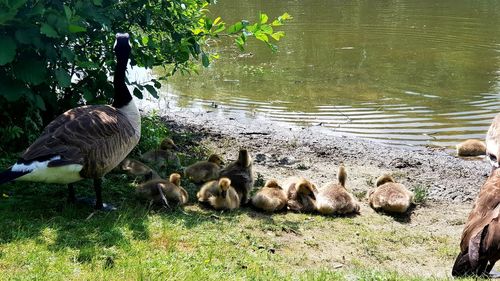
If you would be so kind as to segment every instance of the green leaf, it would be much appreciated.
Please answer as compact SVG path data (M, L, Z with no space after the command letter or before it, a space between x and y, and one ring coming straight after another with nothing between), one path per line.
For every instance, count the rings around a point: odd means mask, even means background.
M102 2L104 1L101 0L93 0L93 4L96 6L102 6Z
M13 69L15 77L27 83L29 83L34 85L38 85L45 81L47 71L45 63L39 60L27 58L25 58L14 65Z
M245 40L243 39L241 38L243 37L237 37L236 39L235 37L235 42L238 47L239 47L242 52L244 49Z
M147 45L149 41L149 37L146 35L141 37L141 42L143 46L147 46Z
M15 37L18 42L24 44L34 44L35 42L40 40L39 30L35 28L30 28L28 29L18 29L15 33Z
M213 33L216 34L217 34L223 31L224 29L225 31L225 26L226 25L222 24L220 25L215 29Z
M229 34L233 34L238 32L242 30L243 29L243 25L242 22L239 22L235 24L230 26L229 28L228 26L227 33Z
M268 42L269 40L267 35L261 32L259 32L255 33L256 40L257 39L264 42Z
M75 53L74 55L73 50L67 47L63 47L61 50L61 54L63 58L64 58L68 61L72 62L74 60L75 56Z
M72 24L70 24L69 26L68 24L68 29L70 33L74 33L85 32L88 30L84 27Z
M159 98L158 93L156 89L153 85L146 85L144 86L149 93L154 97L158 99Z
M9 102L14 102L18 100L22 97L27 95L31 93L29 89L20 81L19 80L1 79L0 77L0 96L2 96Z
M140 90L136 87L135 89L134 87L133 93L137 98L142 99L143 99L143 95L141 91L142 90Z
M154 79L151 79L151 82L153 82L154 87L158 89L161 88L161 84L158 80Z
M204 67L208 67L210 63L209 61L209 57L204 53L202 53L202 64Z
M271 26L266 24L267 25L262 25L260 28L260 30L266 34L271 35L273 32L273 28Z
M285 36L285 32L281 31L271 34L272 38L273 38L277 41L278 41L283 37Z
M15 57L16 53L16 47L17 49L16 42L9 36L0 36L0 44L1 48L0 55L0 65L4 65L13 61Z
M63 69L58 69L56 70L55 71L55 75L57 80L60 87L65 88L70 86L71 84L71 78L69 74Z
M268 16L266 14L262 13L260 15L260 22L261 24L265 24L268 20Z
M72 17L72 12L70 8L71 7L66 6L68 5L63 5L65 14L67 20L70 21Z
M38 108L43 111L47 110L46 109L44 100L38 95L34 95L34 103L36 106Z
M47 37L54 38L58 38L59 36L57 32L53 27L46 23L44 23L40 28L40 33L46 35Z

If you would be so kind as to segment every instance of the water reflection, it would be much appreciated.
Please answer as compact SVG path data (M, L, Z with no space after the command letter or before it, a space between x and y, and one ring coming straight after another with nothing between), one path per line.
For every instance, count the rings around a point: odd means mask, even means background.
M499 109L500 2L463 0L419 1L406 0L396 1L346 1L331 0L269 1L220 0L211 8L213 15L220 15L228 22L243 18L255 18L259 11L265 11L272 17L287 11L294 16L294 20L283 28L287 37L279 43L280 51L274 55L262 44L252 43L243 55L228 42L222 42L213 48L222 53L222 58L200 75L173 78L167 88L178 106L191 107L209 106L212 101L219 103L221 112L295 123L328 127L333 132L397 143L451 145L465 138L483 138L491 119Z

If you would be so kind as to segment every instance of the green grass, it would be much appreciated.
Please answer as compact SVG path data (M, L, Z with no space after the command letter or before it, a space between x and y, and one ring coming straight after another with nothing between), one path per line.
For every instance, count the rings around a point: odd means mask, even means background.
M203 209L192 203L183 209L165 210L152 210L134 197L134 185L124 175L108 174L104 182L103 199L119 207L117 211L108 213L98 212L89 217L94 211L89 207L66 203L66 187L58 185L19 182L2 185L0 192L0 280L379 280L440 280L395 271L394 260L423 260L432 258L438 265L453 259L458 243L446 235L430 233L425 229L409 227L403 222L373 212L352 218L333 218L307 214L286 213L267 215L245 208L232 212L219 212ZM198 136L188 134L170 136L182 147L181 164L186 165L209 154L210 150L198 144ZM92 182L83 181L77 184L77 196L93 195ZM6 168L17 158L11 154L0 157L0 168ZM163 129L160 133L152 131L146 140L159 139L171 133ZM197 187L183 180L182 185L187 189L193 202ZM416 244L423 253L409 251ZM262 185L264 180L261 175L258 179ZM150 149L150 145L143 145L143 149Z

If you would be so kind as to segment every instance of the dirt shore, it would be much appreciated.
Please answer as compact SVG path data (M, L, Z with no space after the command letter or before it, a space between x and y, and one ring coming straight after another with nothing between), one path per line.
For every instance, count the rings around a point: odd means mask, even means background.
M156 104L149 103L140 107L157 110L165 118L171 129L179 133L194 132L203 135L201 141L213 151L222 155L226 160L235 159L240 146L249 149L254 160L254 174L265 179L273 178L282 179L292 175L301 175L310 179L320 186L329 181L335 181L338 165L343 162L348 172L347 186L362 202L361 215L354 219L354 224L370 233L388 233L394 238L380 238L377 234L359 242L360 237L353 236L352 239L340 240L320 235L326 226L302 227L302 235L286 234L273 240L278 244L283 243L283 253L290 255L298 251L302 261L314 268L345 266L356 267L379 268L419 276L450 277L449 273L458 249L461 232L474 199L490 171L489 163L483 158L467 159L457 157L452 149L387 145L378 142L335 135L320 127L302 127L240 116L223 114L219 109L202 109L194 111L186 109L166 110ZM427 202L416 207L407 218L391 218L379 215L369 208L364 195L373 185L375 179L383 173L389 173L412 190L418 189L427 191ZM347 236L360 234L337 221L329 221L337 232ZM313 247L306 241L309 236L316 237ZM372 247L362 245L365 241L375 241ZM409 239L407 244L396 242L399 238L402 242ZM345 261L346 256L356 257ZM387 253L385 247L389 247L391 253ZM332 246L337 250L332 252Z

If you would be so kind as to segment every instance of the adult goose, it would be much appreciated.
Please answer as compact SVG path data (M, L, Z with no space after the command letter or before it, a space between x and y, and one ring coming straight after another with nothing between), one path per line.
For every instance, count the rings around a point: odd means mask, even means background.
M138 143L140 136L140 117L139 112L125 83L125 75L131 48L128 33L117 33L114 49L117 61L114 76L114 99L112 105L92 105L79 107L68 110L48 124L38 139L25 150L19 160L6 171L0 174L0 184L14 180L64 184L68 184L69 201L76 201L72 183L84 179L93 179L96 198L94 208L108 210L114 208L102 202L101 188L103 176L119 164Z
M500 159L499 161L500 153L500 113L494 117L486 135L485 144L486 142L486 154L492 166L492 169L497 169L500 165Z
M482 187L476 199L472 210L469 215L468 219L463 231L460 246L460 252L455 261L452 271L452 275L456 277L473 275L478 276L488 276L496 278L500 278L500 273L492 270L495 264L500 258L500 169L495 169Z

